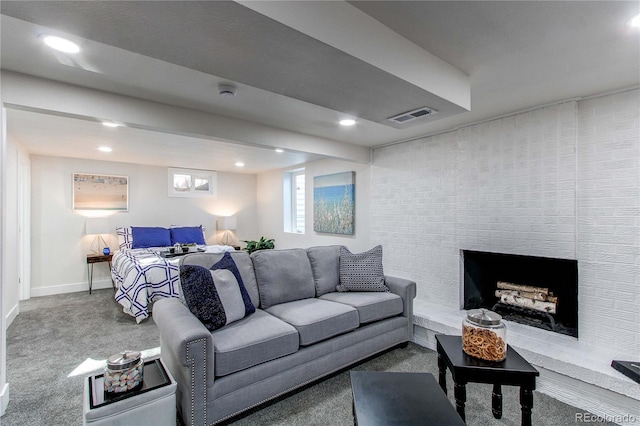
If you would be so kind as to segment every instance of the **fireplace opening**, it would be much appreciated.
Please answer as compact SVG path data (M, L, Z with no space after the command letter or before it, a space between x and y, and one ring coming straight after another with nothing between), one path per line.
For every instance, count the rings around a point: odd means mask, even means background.
M491 309L502 315L504 319L578 338L578 273L576 260L538 257L463 250L463 306L465 310L481 308Z

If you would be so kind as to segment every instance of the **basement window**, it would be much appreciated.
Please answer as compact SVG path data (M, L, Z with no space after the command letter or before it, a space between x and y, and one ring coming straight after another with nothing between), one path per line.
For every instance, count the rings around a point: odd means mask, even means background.
M283 178L283 194L284 228L285 232L304 234L305 230L305 168L285 172Z
M215 197L217 194L217 175L215 171L190 169L168 168L168 197L188 197L192 198L205 197Z

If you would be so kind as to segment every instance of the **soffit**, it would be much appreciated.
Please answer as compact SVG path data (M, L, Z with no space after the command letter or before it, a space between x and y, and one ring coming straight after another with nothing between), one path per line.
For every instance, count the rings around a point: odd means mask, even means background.
M67 32L91 40L232 81L385 125L405 128L417 123L409 123L399 126L387 120L391 116L425 106L436 109L438 114L424 120L441 119L465 111L465 109L381 69L234 2L224 1L194 1L186 2L152 1L126 2L113 1L13 2L3 2L2 13L19 19L53 28L62 28Z

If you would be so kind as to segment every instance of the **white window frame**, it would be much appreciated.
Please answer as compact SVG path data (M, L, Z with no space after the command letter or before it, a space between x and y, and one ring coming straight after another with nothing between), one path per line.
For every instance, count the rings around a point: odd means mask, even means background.
M185 197L190 198L213 197L217 197L217 174L215 171L192 169L172 168L168 168L168 197ZM188 191L176 191L174 185L174 179L175 175L188 175L190 178L190 186ZM208 190L202 190L195 187L195 179L208 179L209 184Z
M284 232L300 234L305 234L306 222L306 178L305 169L302 168L284 172L283 179L283 192ZM299 177L303 177L305 181L303 189L298 189L297 185Z

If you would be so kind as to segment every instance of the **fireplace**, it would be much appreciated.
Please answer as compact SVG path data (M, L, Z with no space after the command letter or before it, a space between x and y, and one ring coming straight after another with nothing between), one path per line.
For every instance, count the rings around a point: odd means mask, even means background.
M463 282L463 309L487 308L496 311L508 320L578 338L578 281L577 260L571 260L462 250Z

